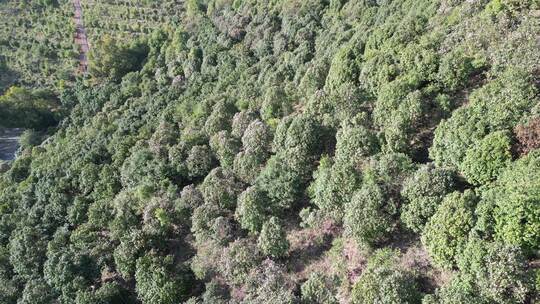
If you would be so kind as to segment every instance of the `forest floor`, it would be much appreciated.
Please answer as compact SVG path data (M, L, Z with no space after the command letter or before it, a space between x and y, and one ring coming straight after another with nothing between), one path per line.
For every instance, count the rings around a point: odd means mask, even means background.
M88 64L88 59L87 55L89 50L89 46L87 38L86 30L84 26L82 11L80 0L73 0L74 10L75 11L74 15L75 31L76 29L75 36L75 42L79 47L80 51L79 60L79 72L83 74L87 72Z
M19 140L20 136L24 130L22 129L0 129L0 160L13 160L15 156L15 152L19 149Z

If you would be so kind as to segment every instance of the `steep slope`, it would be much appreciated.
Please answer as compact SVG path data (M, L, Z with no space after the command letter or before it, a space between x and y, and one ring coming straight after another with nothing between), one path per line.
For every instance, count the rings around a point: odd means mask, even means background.
M94 77L92 85L79 84L61 97L77 105L46 144L26 150L0 178L0 301L10 303L360 303L533 303L537 295L532 266L540 248L538 205L540 148L527 146L536 140L518 134L534 134L539 113L539 5L533 1L186 1L177 26L168 25L144 37L143 69L125 74L115 71ZM119 51L117 62L129 61L130 52Z

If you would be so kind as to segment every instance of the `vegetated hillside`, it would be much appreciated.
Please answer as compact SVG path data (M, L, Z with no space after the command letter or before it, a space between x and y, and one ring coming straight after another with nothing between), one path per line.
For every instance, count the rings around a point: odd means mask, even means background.
M391 1L191 1L187 1L178 26L161 28L133 44L118 45L110 41L94 51L107 56L93 56L92 84L63 92L62 102L76 105L47 143L25 151L0 178L0 302L5 303L462 303L535 303L539 298L540 190L539 4L535 1L494 0L490 1L419 0Z
M96 1L98 0L91 0L87 1L80 1L83 8L85 26L89 33L91 45L98 45L101 37L105 36L109 36L122 41L128 41L139 36L152 33L154 30L169 26L178 26L180 18L184 8L184 1L174 0L161 1L143 0L130 0L126 1L116 0Z
M4 0L0 2L0 94L13 84L17 84L29 87L45 87L56 91L61 89L66 83L73 80L73 73L76 62L78 51L73 44L74 27L71 20L74 11L70 0L51 0L29 1Z

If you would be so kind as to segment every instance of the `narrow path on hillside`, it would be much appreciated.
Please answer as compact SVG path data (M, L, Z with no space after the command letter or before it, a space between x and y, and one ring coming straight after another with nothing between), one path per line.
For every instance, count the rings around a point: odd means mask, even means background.
M80 0L73 0L74 10L75 11L74 18L75 25L76 29L75 38L75 43L79 46L80 50L79 59L79 72L86 74L88 67L88 60L87 56L89 48L86 31L83 21L82 9L81 5Z

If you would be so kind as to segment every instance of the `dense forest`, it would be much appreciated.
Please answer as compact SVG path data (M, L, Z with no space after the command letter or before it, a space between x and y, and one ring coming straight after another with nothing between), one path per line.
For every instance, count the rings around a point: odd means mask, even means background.
M73 40L72 2L51 0L27 1L0 0L0 24L0 126L30 128L17 159L0 167L0 303L12 304L241 304L363 304L481 304L540 303L540 0L166 0L81 0L90 42L89 71L85 76L76 72L78 50Z

